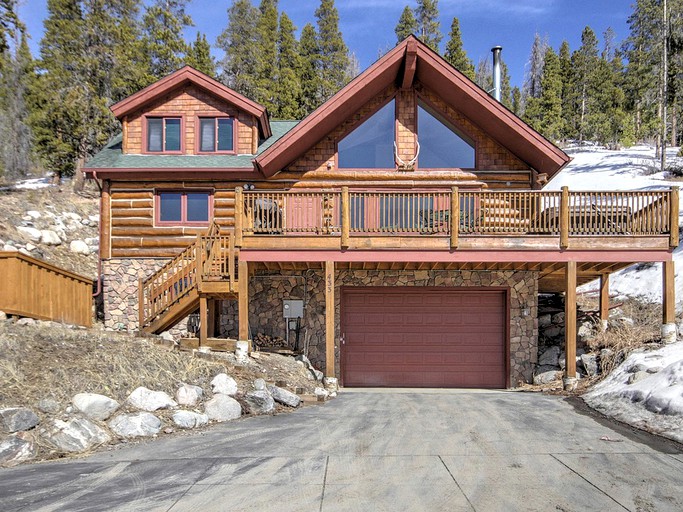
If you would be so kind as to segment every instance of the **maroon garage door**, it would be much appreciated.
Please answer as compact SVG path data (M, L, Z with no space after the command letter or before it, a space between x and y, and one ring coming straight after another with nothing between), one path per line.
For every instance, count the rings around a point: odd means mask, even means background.
M343 386L455 387L506 388L506 292L499 290L481 290L398 287L387 288L343 288L342 293L342 333L344 340L341 349Z

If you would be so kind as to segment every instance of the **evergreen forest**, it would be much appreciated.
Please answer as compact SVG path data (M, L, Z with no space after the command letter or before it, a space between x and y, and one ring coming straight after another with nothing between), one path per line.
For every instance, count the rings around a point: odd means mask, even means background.
M31 55L26 28L17 14L17 0L0 0L0 179L13 180L32 174L51 172L58 178L71 176L121 128L108 107L183 66L188 64L267 107L271 119L302 119L362 71L339 29L339 13L333 0L316 0L315 21L298 28L278 5L278 0L235 0L227 4L227 23L215 42L199 32L189 41L182 36L194 22L185 10L191 0L47 0L47 14L38 55ZM628 20L629 36L618 42L612 29L598 35L587 25L581 34L581 46L573 48L565 41L557 49L549 45L547 35L536 33L529 55L522 87L511 87L508 67L502 62L502 103L553 142L561 146L571 141L589 141L616 148L644 141L661 147L681 145L683 104L683 0L635 0ZM454 17L448 27L440 27L438 0L418 0L414 9L407 5L395 23L396 43L413 33L486 91L493 90L491 60L471 61L463 47L459 18Z

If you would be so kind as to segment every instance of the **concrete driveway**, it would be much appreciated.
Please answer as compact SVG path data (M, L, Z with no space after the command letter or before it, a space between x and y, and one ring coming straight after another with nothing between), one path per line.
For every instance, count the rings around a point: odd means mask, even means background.
M287 415L254 418L214 427L204 432L134 445L73 461L37 464L0 471L0 510L38 511L130 510L141 511L373 511L496 511L531 510L554 511L619 510L646 511L683 510L683 456L680 445L634 432L579 411L561 397L525 393L470 391L392 391L344 391L336 400Z

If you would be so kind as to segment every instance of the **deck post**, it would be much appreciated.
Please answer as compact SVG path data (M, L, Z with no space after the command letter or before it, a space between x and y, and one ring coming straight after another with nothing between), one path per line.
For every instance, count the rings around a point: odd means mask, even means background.
M673 261L666 261L662 263L663 269L663 320L661 333L663 343L672 343L676 341L677 337L677 329L675 321L675 266Z
M567 186L563 186L561 189L560 216L560 248L564 249L568 248L569 242L569 191Z
M609 316L609 274L600 274L600 287L599 308L599 312L601 323L601 327L604 332L607 328Z
M669 241L670 248L676 248L679 244L679 187L675 186L671 188L671 198L669 207L670 243Z
M207 337L211 338L215 337L216 333L216 319L217 301L214 299L209 299L207 304L208 308L207 317Z
M145 314L144 309L144 300L143 279L139 277L138 282L138 331L142 331L144 323Z
M343 186L341 196L341 248L346 250L349 246L350 226L350 211L349 190L349 186Z
M459 200L459 194L458 187L452 187L451 194L450 219L450 245L451 249L457 249L458 244L460 213Z
M238 319L239 341L248 341L248 351L251 352L251 340L249 340L249 313L248 309L249 303L249 271L248 262L240 260L238 264Z
M242 187L236 187L235 192L235 203L234 212L235 218L235 247L240 248L242 247L243 235L243 216L244 210L243 191Z
M328 377L335 377L335 281L335 265L334 261L325 261L325 336L326 358L326 364L325 375Z
M199 300L200 306L200 322L199 343L199 347L206 346L208 335L208 325L209 321L208 306L208 299L202 295Z
M577 264L575 261L570 261L566 263L565 300L565 349L566 359L564 385L565 390L572 390L576 385L576 300Z

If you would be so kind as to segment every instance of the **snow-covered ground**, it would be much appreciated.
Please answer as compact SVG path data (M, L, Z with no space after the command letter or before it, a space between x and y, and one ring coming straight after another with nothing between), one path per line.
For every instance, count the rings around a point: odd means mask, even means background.
M592 407L614 418L637 427L652 431L683 443L683 342L679 342L654 350L641 349L633 353L613 372L584 396L584 400Z
M585 401L592 407L623 422L655 432L683 443L683 340L655 350L642 349L631 354L616 370L584 396ZM596 148L567 151L574 160L548 184L547 189L558 190L563 186L568 186L570 190L649 190L665 189L673 185L683 185L682 181L675 181L658 172L654 172L658 167L652 147L638 146L620 151L612 151ZM659 302L662 296L662 278L661 263L645 268L634 266L613 274L610 278L610 292L623 296L636 296L649 300ZM683 251L680 245L673 253L676 264L676 296L679 309L683 306ZM667 150L667 160L676 160L677 147ZM594 282L581 287L581 291L597 290L598 283ZM679 219L682 209L679 204Z
M660 165L654 158L654 148L647 146L636 146L622 151L612 151L599 148L582 149L578 151L566 151L574 160L544 188L548 190L558 190L563 186L568 186L570 190L652 190L665 189L673 185L682 186L683 182L668 179L661 173L647 174ZM662 278L661 263L645 268L629 267L610 276L610 293L622 296L638 296L651 301L661 302L662 292ZM676 298L678 309L683 308L683 250L681 246L673 252L676 265ZM668 162L675 160L679 148L668 148L667 153ZM578 291L588 291L597 290L598 282L592 282L583 287ZM681 215L681 208L679 204L679 218Z

